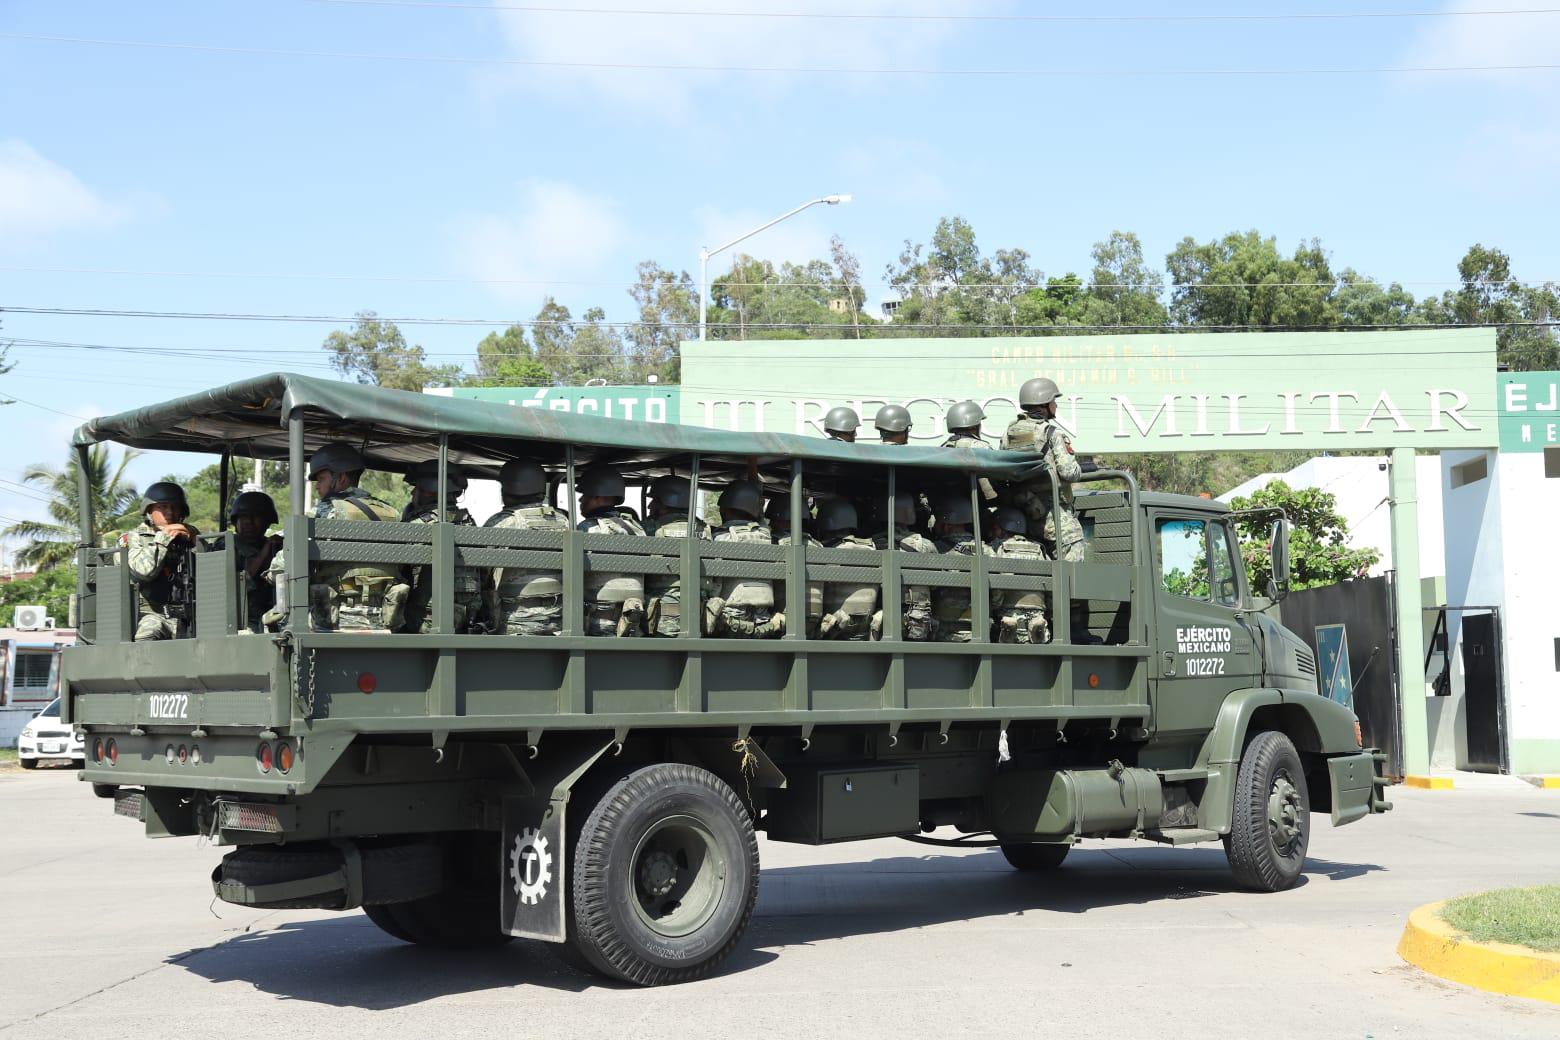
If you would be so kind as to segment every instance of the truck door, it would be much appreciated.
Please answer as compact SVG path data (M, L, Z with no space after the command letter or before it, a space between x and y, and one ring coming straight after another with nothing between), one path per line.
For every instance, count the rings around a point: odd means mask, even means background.
M1204 732L1211 725L1227 693L1258 683L1258 656L1251 630L1244 621L1242 581L1237 562L1239 558L1228 522L1212 516L1158 514L1154 519L1154 557L1159 576L1156 584L1155 723L1158 734Z

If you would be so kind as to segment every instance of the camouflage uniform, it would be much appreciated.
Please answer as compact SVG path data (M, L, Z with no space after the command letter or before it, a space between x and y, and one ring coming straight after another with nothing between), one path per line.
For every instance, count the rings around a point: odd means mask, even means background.
M975 401L964 401L951 406L945 418L945 424L951 434L941 447L990 450L991 445L978 434L979 425L985 418L983 410ZM984 500L993 501L997 496L995 489L986 477L978 480L979 489Z
M316 564L309 577L310 626L317 631L397 631L404 622L410 587L393 568L383 565L333 561ZM322 520L393 521L396 515L393 507L354 486L322 498L316 505L314 517ZM273 570L282 566L282 554L278 553L273 563Z
M805 583L804 604L804 635L809 639L819 638L824 609L824 592L822 583L809 581ZM788 602L787 583L781 582L776 585L776 594L782 610ZM822 547L822 543L809 534L804 534L803 538L805 546L814 547ZM787 534L776 539L773 543L779 546L790 546L792 542L791 535Z
M560 571L539 571L505 568L496 572L486 585L490 617L496 630L512 635L558 635L561 631L562 605L562 575ZM568 530L568 516L552 506L538 501L506 507L488 519L483 527L518 530L563 531Z
M201 551L198 542L190 546L176 546L170 537L144 518L142 524L134 530L121 535L120 544L127 548L127 567L133 583L139 617L133 638L138 641L151 641L177 638L186 633L193 614L193 604L183 605L189 615L181 620L169 612L180 609L169 602L173 589L173 575L187 553ZM198 536L198 532L190 526L191 533Z
M936 640L950 642L972 642L972 594L969 588L940 587L932 590L932 607L936 625ZM977 552L990 555L992 551L969 532L944 536L934 543L938 552L974 556Z
M936 632L936 620L933 615L931 586L902 586L902 638L907 641L934 641ZM899 532L898 547L900 551L919 553L934 553L940 551L935 543L920 532ZM872 639L882 639L883 612L880 608L872 619ZM874 538L874 547L880 550L887 549L887 534Z
M1006 590L993 593L995 618L997 630L996 641L1000 643L1042 643L1050 641L1050 632L1046 617L1043 594L1037 590ZM1043 546L1021 534L1006 533L991 543L992 554L998 558L1041 560L1048 558Z
M454 576L454 624L456 632L486 632L490 621L487 612L488 597L486 592L492 577L485 568L456 566ZM415 566L410 569L411 590L406 605L406 630L427 633L434 630L431 602L434 582L431 567ZM475 526L475 522L468 510L452 505L446 510L449 523L462 526ZM440 522L440 510L431 507L415 513L405 522L422 525Z
M262 618L275 607L276 600L276 589L269 579L270 571L257 575L249 575L248 564L265 551L269 540L267 537L247 538L234 534L233 539L237 572L244 587L246 600L246 618L248 631L256 633L263 631ZM280 557L280 549L276 555Z
M1005 450L1026 451L1040 454L1053 479L1057 481L1057 495L1060 505L1059 515L1053 517L1050 480L1042 479L1026 482L1014 496L1014 501L1032 522L1031 531L1041 530L1045 541L1054 546L1054 558L1070 562L1082 562L1084 558L1084 533L1073 510L1074 494L1073 483L1082 477L1082 469L1074 454L1070 440L1054 419L1039 419L1021 413L1004 435L1002 446Z
M706 601L705 618L707 631L711 636L734 638L778 638L785 633L784 599L777 603L775 584L767 579L728 578L723 580L719 595ZM761 522L738 519L717 528L713 532L713 541L773 544L769 528Z
M645 591L642 576L638 574L618 574L587 572L585 594L587 614L585 630L588 635L630 637L642 636L645 610ZM576 525L581 533L644 537L645 531L631 515L612 507L589 514Z
M674 638L682 635L681 575L645 575L645 591L647 596L646 625L647 634L654 637ZM688 533L687 511L679 511L660 517L651 517L645 524L646 536L661 538L686 538ZM705 521L699 518L696 537L702 540L711 540L711 529ZM713 587L707 582L702 591L704 599L713 594Z

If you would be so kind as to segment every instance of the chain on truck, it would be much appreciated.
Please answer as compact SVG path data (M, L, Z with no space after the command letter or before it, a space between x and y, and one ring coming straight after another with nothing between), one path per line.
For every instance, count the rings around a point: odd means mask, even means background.
M922 842L995 845L1017 871L1050 872L1084 839L1135 838L1173 845L1223 841L1237 883L1261 891L1287 890L1301 874L1315 811L1342 825L1385 810L1382 756L1362 746L1354 714L1317 693L1316 662L1303 642L1263 613L1241 562L1233 515L1217 502L1141 491L1127 472L1097 471L1076 486L1074 509L1087 535L1085 560L899 550L898 492L965 497L980 517L983 485L1054 488L1034 454L858 444L621 421L392 391L278 373L86 423L74 442L217 454L287 462L291 483L279 601L289 609L280 632L250 633L243 582L222 533L195 554L189 637L135 643L136 606L122 549L100 549L84 487L78 596L83 644L64 651L62 712L87 738L86 778L153 836L203 836L229 850L211 878L218 897L251 907L359 909L398 940L443 947L493 946L517 937L564 944L599 973L645 985L707 975L742 940L760 883L756 836L811 845L897 835ZM344 440L359 448L370 469L403 473L428 459L488 479L513 458L540 463L570 522L550 531L316 518L305 513L306 460L319 445ZM590 464L608 464L640 486L672 473L709 493L746 478L789 505L785 543L707 539L693 494L678 538L577 531L575 481ZM432 580L428 624L406 633L315 631L310 622L310 568L339 563L418 568ZM511 568L559 576L560 632L536 635L462 631L455 602L457 572ZM672 638L589 637L585 599L594 574L681 583L682 631ZM700 596L741 580L770 582L788 622L778 639L711 638L698 624ZM803 620L828 586L872 591L883 610L878 638L828 639ZM830 548L805 537L808 501L849 495L889 549ZM926 590L967 603L967 643L905 638L906 591ZM1015 592L1048 603L1049 642L998 642L992 604ZM1272 600L1286 591L1287 528L1274 519Z

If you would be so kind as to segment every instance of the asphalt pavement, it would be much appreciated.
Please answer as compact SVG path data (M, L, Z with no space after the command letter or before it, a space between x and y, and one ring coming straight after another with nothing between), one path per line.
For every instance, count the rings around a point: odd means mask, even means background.
M1304 883L1283 894L1259 895L1234 890L1218 845L1174 849L1127 841L1085 843L1053 876L1019 876L993 851L941 851L892 839L816 848L761 842L763 871L756 919L737 953L716 977L684 986L647 990L611 985L567 967L544 945L518 941L496 951L451 954L411 947L389 938L358 912L252 911L212 901L208 877L223 851L192 839L149 840L65 769L0 772L0 1038L108 1035L293 1038L366 1036L658 1038L1141 1036L1145 1037L1560 1037L1560 1007L1485 994L1422 975L1394 954L1408 912L1422 903L1492 887L1553 883L1560 874L1560 795L1515 782L1447 792L1391 789L1397 811L1334 831L1319 815Z

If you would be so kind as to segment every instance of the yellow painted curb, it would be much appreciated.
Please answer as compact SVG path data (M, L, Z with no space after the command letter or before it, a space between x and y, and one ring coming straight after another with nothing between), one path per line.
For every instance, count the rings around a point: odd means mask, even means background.
M1441 916L1444 901L1418 907L1410 915L1397 951L1406 961L1436 976L1486 991L1544 1001L1560 1005L1560 954L1542 952L1511 944L1475 942L1446 923Z
M1543 789L1560 789L1560 775L1541 775L1539 776L1531 776L1523 778L1536 786Z
M1443 776L1409 775L1402 780L1405 786L1434 790L1451 790L1454 786L1452 778Z

